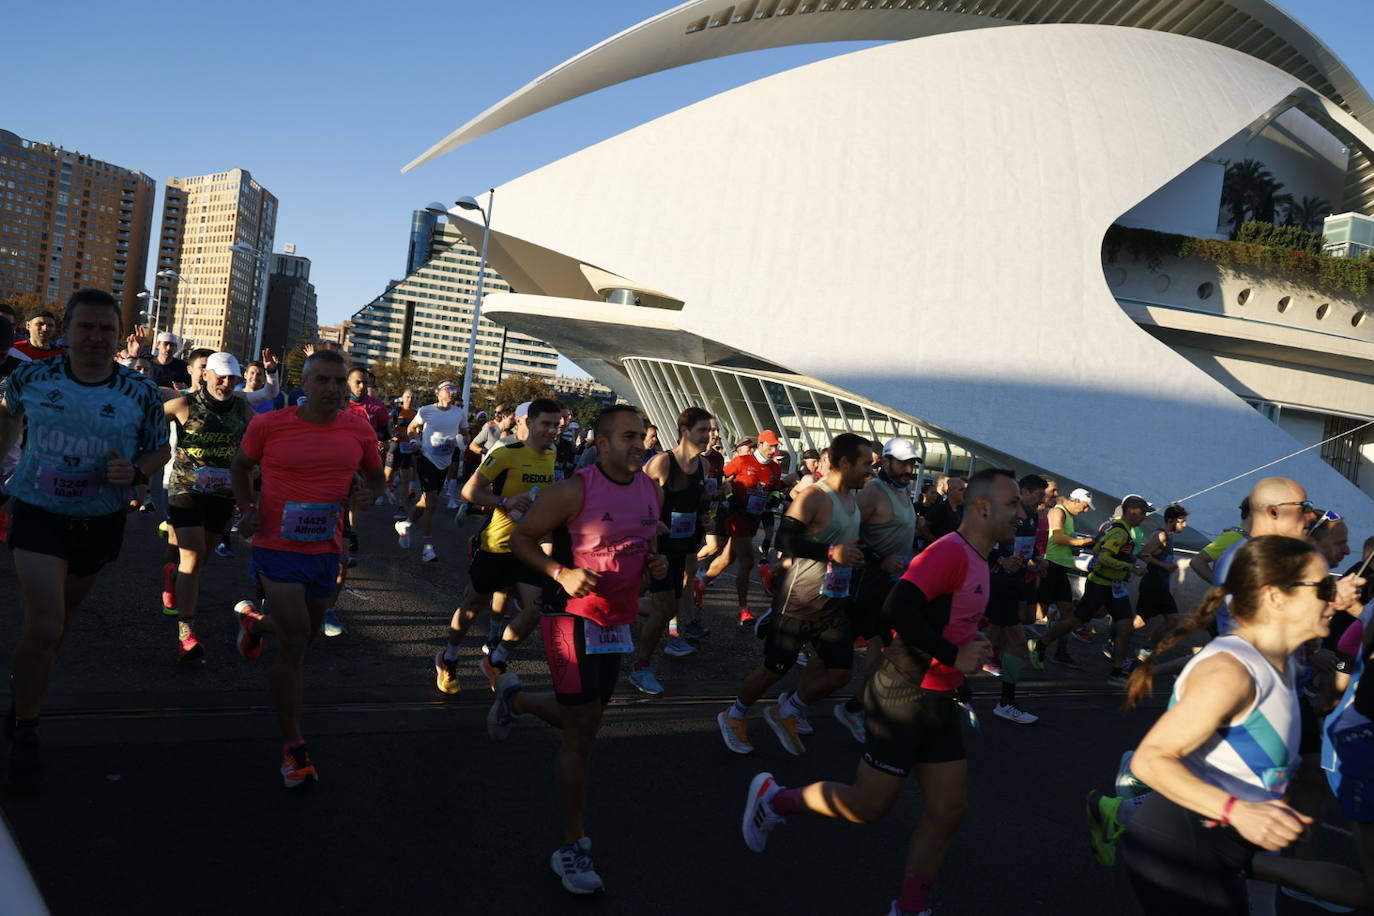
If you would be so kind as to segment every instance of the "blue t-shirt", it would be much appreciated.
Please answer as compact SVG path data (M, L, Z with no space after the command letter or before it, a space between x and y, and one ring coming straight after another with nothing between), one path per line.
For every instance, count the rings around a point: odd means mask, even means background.
M80 383L71 374L67 356L20 364L0 388L0 397L13 414L27 417L27 438L18 468L5 484L7 493L26 503L66 516L94 517L124 510L127 488L105 482L105 469L113 451L132 461L141 453L157 450L168 443L168 427L159 390L154 382L134 370L112 363L112 374L104 381L93 384Z

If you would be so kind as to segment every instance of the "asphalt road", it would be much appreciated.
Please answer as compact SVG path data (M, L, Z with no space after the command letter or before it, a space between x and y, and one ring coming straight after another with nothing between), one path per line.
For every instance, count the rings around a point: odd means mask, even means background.
M54 913L298 914L476 912L646 914L882 914L897 890L905 847L920 811L915 783L887 820L867 827L798 817L775 832L766 855L750 854L739 837L742 802L751 775L768 768L785 784L853 775L859 749L823 707L811 711L817 730L802 758L785 754L757 715L751 722L756 753L742 758L724 750L713 719L760 657L758 641L732 628L733 585L723 578L708 599L709 636L694 657L657 662L669 695L649 701L623 681L597 744L589 825L606 893L593 899L571 898L550 871L547 858L561 839L551 772L557 737L539 721L521 720L503 745L488 741L484 717L490 701L474 637L462 695L446 698L434 689L432 658L465 583L465 534L446 516L435 529L442 561L427 565L395 544L389 509L377 508L361 523L362 552L338 609L351 630L341 638L317 640L307 661L306 731L322 780L303 792L282 790L277 770L279 748L267 692L267 659L247 663L234 652L234 602L252 595L242 542L235 560L213 559L203 581L198 633L208 652L204 665L176 663L175 624L161 614L157 571L162 548L151 516L131 515L121 565L107 568L64 645L42 728L51 777L38 799L0 798L0 805ZM1119 755L1142 735L1163 704L1122 716L1119 692L1103 686L1107 661L1079 646L1084 673L1049 670L1023 687L1024 706L1043 717L1036 726L1017 726L991 716L997 681L975 678L982 732L968 732L971 789L967 819L955 839L933 898L939 915L1134 912L1124 874L1092 860L1081 811L1085 791L1109 786ZM7 669L20 613L8 554L0 563L0 669ZM536 634L511 665L528 685L547 683ZM1346 843L1330 831L1323 843L1338 856ZM1281 914L1305 909L1282 900Z

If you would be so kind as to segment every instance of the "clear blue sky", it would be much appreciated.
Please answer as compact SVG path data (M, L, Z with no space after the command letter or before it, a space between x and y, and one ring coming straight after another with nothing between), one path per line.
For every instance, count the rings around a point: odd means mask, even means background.
M234 4L74 1L59 8L33 3L10 4L4 15L5 47L0 63L5 98L0 126L27 138L58 143L158 179L244 167L281 200L276 247L291 241L311 260L321 323L335 324L379 294L404 268L410 211L431 201L478 193L668 111L764 75L848 50L845 45L820 45L743 55L660 74L594 94L497 132L404 176L399 168L459 125L557 63L672 4L672 0L528 0L488 3L459 0L430 4L240 0ZM1374 0L1283 0L1282 5L1335 51L1368 89L1374 87Z

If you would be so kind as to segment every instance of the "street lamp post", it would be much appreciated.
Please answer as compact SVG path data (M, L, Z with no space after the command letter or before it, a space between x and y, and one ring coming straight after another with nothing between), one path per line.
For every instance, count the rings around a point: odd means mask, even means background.
M494 187L489 192L488 203L485 209L473 197L465 196L458 199L454 205L465 210L476 210L482 214L484 231L479 260L479 269L463 380L462 399L463 408L469 412L469 416L474 415L471 403L471 392L474 373L475 351L483 297L489 238L491 213L494 203ZM451 212L439 203L434 203L425 208L430 212L451 217Z
M258 300L253 349L249 354L250 358L255 358L261 351L264 328L267 292L267 278L268 254L245 243L238 243L228 247L231 251L253 255L255 264L256 276L255 290L258 294Z
M151 295L147 290L137 293L136 298L151 300L152 309L149 315L150 321L154 334L160 330L162 314L161 304L162 300L157 283ZM174 279L180 282L181 276L174 270L168 268L156 271L155 278L160 279Z

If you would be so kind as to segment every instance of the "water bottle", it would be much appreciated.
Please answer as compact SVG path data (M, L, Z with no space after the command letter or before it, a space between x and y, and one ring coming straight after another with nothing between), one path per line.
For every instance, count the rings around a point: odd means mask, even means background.
M523 511L517 512L508 510L507 515L512 521L517 522L522 520L524 513ZM530 489L527 494L530 498L531 502L536 498L540 488L536 486Z

